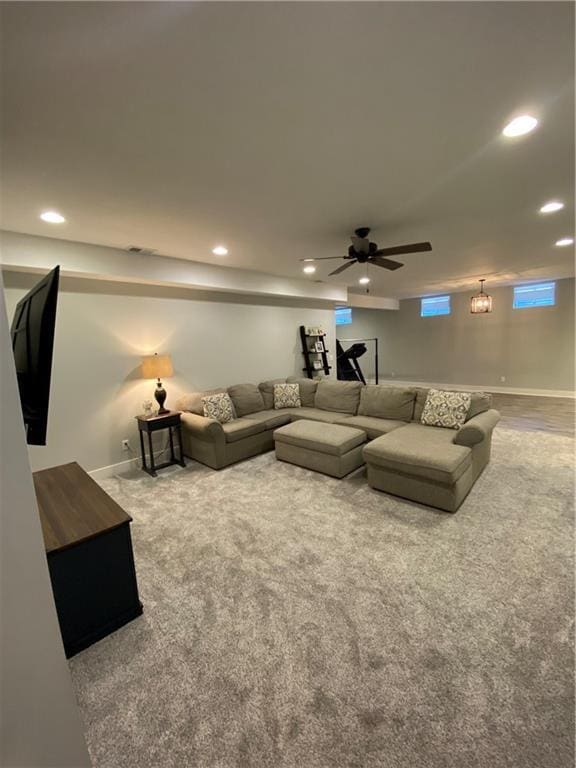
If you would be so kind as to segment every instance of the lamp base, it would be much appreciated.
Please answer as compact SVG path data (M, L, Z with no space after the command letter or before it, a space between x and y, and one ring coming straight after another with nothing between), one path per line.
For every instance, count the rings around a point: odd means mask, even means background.
M162 414L169 413L168 409L164 408L164 403L166 399L167 395L165 390L162 385L161 381L158 378L158 381L154 396L159 406L158 414Z

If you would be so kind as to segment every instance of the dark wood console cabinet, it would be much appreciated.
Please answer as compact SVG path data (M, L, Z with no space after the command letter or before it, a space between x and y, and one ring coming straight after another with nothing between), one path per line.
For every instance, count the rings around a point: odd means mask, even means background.
M142 605L139 599L130 530L131 517L75 462L33 473L34 481L51 581L66 656L70 657L142 614Z

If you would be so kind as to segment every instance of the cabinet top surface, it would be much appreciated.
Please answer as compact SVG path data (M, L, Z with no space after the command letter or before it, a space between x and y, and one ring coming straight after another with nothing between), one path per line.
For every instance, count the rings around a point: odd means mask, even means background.
M123 524L131 522L132 518L75 462L32 473L34 482L46 552L49 553L78 544Z

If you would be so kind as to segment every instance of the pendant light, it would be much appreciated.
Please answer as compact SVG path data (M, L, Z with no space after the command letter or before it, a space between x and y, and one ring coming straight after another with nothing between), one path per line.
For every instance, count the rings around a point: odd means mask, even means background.
M484 292L484 285L485 279L480 279L480 292L471 298L471 306L470 310L472 314L489 313L492 311L492 297Z

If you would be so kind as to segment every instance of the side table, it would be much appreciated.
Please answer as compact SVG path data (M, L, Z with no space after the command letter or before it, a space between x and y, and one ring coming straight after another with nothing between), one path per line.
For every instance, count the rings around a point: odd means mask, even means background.
M167 413L150 416L136 416L139 431L142 461L142 469L153 477L157 477L157 470L176 464L185 467L182 444L180 411L169 411ZM170 460L159 465L155 464L152 440L152 433L166 428L169 433L170 448L171 456ZM145 432L148 436L148 444L150 467L147 462L144 436ZM178 437L178 448L179 458L176 457L174 442L174 431Z

